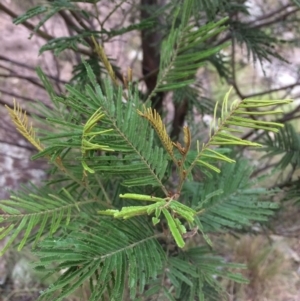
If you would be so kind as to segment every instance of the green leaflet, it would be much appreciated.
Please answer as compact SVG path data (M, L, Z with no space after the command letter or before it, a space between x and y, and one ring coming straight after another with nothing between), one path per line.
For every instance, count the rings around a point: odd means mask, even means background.
M167 220L168 226L171 231L173 237L177 245L181 248L183 248L185 244L185 243L182 237L182 228L180 228L181 224L176 223L174 219L171 215L167 209L163 208L162 211Z
M137 200L143 201L158 202L164 201L165 199L160 198L151 196L138 194L127 193L125 194L121 194L120 197L121 198Z

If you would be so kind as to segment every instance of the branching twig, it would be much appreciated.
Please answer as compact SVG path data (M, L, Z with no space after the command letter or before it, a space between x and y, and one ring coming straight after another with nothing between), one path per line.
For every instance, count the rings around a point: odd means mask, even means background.
M33 67L26 64L22 62L19 62L8 57L4 56L0 54L0 60L5 61L18 66L25 68L29 70L35 71L36 69ZM46 76L47 77L55 81L63 84L67 84L68 82L57 77L53 76L49 74L45 74ZM9 70L13 71L12 69ZM2 67L3 69L3 66Z
M39 36L48 41L54 39L55 39L55 37L39 29L34 32ZM19 15L10 10L5 6L1 3L0 4L0 12L1 10L3 11L7 14L13 18L19 17L17 16ZM88 50L81 47L78 47L78 49L76 51L82 54L89 56L91 56L92 52ZM34 30L35 26L29 22L27 21L25 21L21 23L23 26L32 31Z
M284 90L293 88L299 85L300 85L300 82L298 82L288 85L273 89L265 91L249 94L244 96L244 98L253 98L259 96L273 93L278 92Z
M35 100L31 98L21 95L8 91L7 91L0 89L0 93L11 96L18 99L21 99L32 102L35 102ZM9 105L7 103L3 103L1 104L5 104Z
M36 83L36 78L34 78L27 76L22 75L14 73L15 74L1 74L0 72L0 77L7 78L17 78L26 80L31 83L43 89L44 89L44 86L41 84L37 82Z

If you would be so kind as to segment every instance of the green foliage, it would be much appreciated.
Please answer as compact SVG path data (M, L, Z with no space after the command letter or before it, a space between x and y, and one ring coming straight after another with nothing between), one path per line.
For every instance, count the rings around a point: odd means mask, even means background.
M125 288L129 288L132 299L143 292L145 286L151 279L155 279L161 271L165 256L162 248L157 241L157 237L145 219L136 219L125 223L105 218L92 218L84 215L75 223L70 225L67 232L61 234L59 238L45 240L41 246L37 248L35 252L41 260L35 267L40 271L46 271L51 274L56 272L65 271L43 294L42 300L62 300L86 281L90 283L91 296L89 300L99 300L104 296L109 296L109 300L122 300ZM110 289L113 284L113 290Z
M300 189L299 180L297 173L299 171L300 159L300 137L291 123L287 123L284 128L281 129L278 134L273 137L269 134L267 134L264 140L265 147L261 149L267 153L262 158L274 158L276 169L283 174L282 179L280 184L281 188L285 188L284 193L283 200L291 201L299 203L299 193ZM289 170L290 170L286 176L283 175ZM293 181L293 177L296 178Z
M86 65L88 75L91 83L83 93L71 86L66 87L69 93L65 98L55 97L56 109L50 111L47 120L49 130L40 131L40 139L44 148L36 157L46 156L53 161L64 175L49 183L51 186L41 189L34 187L35 192L29 191L1 202L1 209L5 212L1 220L11 225L2 229L2 237L12 234L5 249L23 232L23 238L19 244L19 250L27 243L41 241L37 251L41 261L38 266L53 272L63 269L68 269L42 296L48 301L60 290L60 299L71 293L86 281L94 283L93 278L98 279L97 284L91 287L91 300L96 300L107 293L113 298L119 298L123 293L125 278L127 273L131 299L135 297L138 290L142 293L144 285L156 277L166 277L159 268L149 271L145 268L141 270L141 261L145 261L143 265L152 266L153 256L160 263L163 257L154 255L157 251L158 237L164 237L164 232L160 232L161 223L166 222L177 245L181 248L185 246L184 237L189 234L187 228L198 227L208 242L206 231L214 231L226 227L238 228L249 224L250 220L264 221L276 206L268 202L258 201L263 191L259 189L251 189L249 182L249 169L245 163L232 164L221 173L221 177L213 179L203 186L199 195L198 183L191 185L194 202L186 203L185 198L190 195L191 189L187 191L183 190L172 196L167 196L166 168L170 162L179 159L170 157L166 149L158 146L148 122L139 115L137 109L141 106L136 89L130 89L124 103L121 88L114 88L110 81L104 81L103 91L97 83L90 67ZM256 122L246 118L236 117L245 114L242 108L264 107L272 105L275 101L258 101L246 100L243 104L235 103L228 107L228 94L223 101L221 119L214 118L213 125L218 127L202 150L198 150L191 164L187 168L185 175L200 161L200 165L211 170L219 171L209 163L203 163L202 158L218 161L233 161L220 152L210 149L214 145L257 145L234 136L236 129L230 130L230 126L254 127L276 131L277 123L267 122ZM151 201L152 205L132 206L124 205L116 200L116 193L109 188L110 181L117 178L132 191L147 191L147 187L158 187L161 191L157 196L134 194L120 195L121 198L143 201ZM176 295L180 296L185 285L190 285L200 277L197 273L185 275L186 269L177 271L176 264L169 274L174 286L178 288ZM149 253L148 257L138 248L149 240L153 245L145 247ZM187 294L201 295L204 282ZM154 227L146 221L149 214L154 214L153 222ZM55 184L62 187L54 194L50 187ZM204 278L208 281L211 286L218 284L212 278ZM102 238L103 233L110 233L109 240ZM183 156L188 149L178 148ZM114 285L112 290L108 289L112 281ZM116 221L120 218L125 219L124 223ZM99 244L99 252L95 248L95 244ZM223 134L225 127L229 134ZM56 262L54 270L50 266ZM224 191L217 194L216 189ZM143 220L136 217L144 215ZM89 242L86 232L91 236ZM284 103L289 101L279 101L276 103ZM115 271L116 265L121 270ZM182 178L182 186L186 178ZM95 260L95 252L99 255ZM103 214L109 216L100 218ZM79 235L80 231L86 234ZM143 279L142 285L138 282ZM99 209L101 214L97 216Z
M251 221L263 221L267 220L268 216L272 215L274 209L278 208L278 204L264 201L265 197L269 197L275 192L261 188L253 188L254 184L250 177L253 170L247 161L243 160L239 160L234 164L227 164L223 166L220 174L214 174L212 179L209 179L203 183L191 182L186 183L184 190L186 194L190 199L191 205L198 213L196 223L198 223L199 228L202 227L204 232L209 231L217 231L225 227L241 229L242 227L251 225Z
M265 147L260 150L265 151L269 154L265 156L270 156L283 155L278 163L278 166L282 169L286 168L290 164L293 166L298 167L300 163L300 139L299 135L291 124L286 124L285 127L280 130L278 134L273 137L269 134L267 134L264 140Z
M254 61L259 60L261 64L265 60L271 61L271 58L277 57L276 58L284 61L285 59L279 55L274 46L274 44L278 42L276 38L271 36L264 31L256 28L250 28L245 24L239 22L237 23L233 23L232 26L234 30L234 35L238 43L245 44L247 51L247 55L249 59L251 55Z
M192 1L185 1L182 9L177 9L175 13L175 18L179 14L179 10L182 10L182 21L179 27L176 27L176 18L174 20L171 31L168 36L162 44L162 50L160 66L160 70L156 87L153 91L151 96L157 91L165 91L178 89L189 85L195 81L194 78L196 72L203 64L204 60L215 54L227 45L225 44L205 49L204 42L220 33L226 29L226 27L222 25L227 21L227 17L215 23L209 23L197 29L196 24L194 24L189 22L192 8Z
M25 246L31 246L39 259L34 268L56 279L40 296L40 300L62 300L79 289L88 287L90 300L122 300L127 297L132 300L209 300L220 300L223 292L219 279L224 277L242 283L247 281L232 270L244 267L228 262L212 253L209 233L246 228L254 221L263 222L279 207L270 200L274 191L257 187L257 183L250 179L252 169L250 163L230 153L228 147L262 147L259 143L241 138L246 129L278 133L278 143L269 138L267 152L298 150L299 143L291 127L282 130L282 124L275 121L261 120L261 116L275 116L283 112L276 107L290 102L290 100L260 100L256 99L230 100L230 90L219 105L218 101L199 103L200 95L195 75L205 62L212 62L222 76L228 74L228 67L224 66L220 52L228 43L215 43L215 39L226 33L229 27L240 30L241 42L251 45L254 40L256 45L247 48L254 58L265 59L276 54L259 45L267 35L253 36L253 30L245 34L226 14L230 11L248 12L244 5L208 0L201 2L189 1L171 1L168 6L153 13L157 17L169 11L169 17L163 26L165 37L160 46L160 63L155 86L144 102L138 86L128 74L122 84L118 81L117 70L100 46L90 42L99 39L103 44L113 37L135 30L155 29L154 16L120 29L107 29L103 21L101 30L76 30L76 35L49 40L39 52L51 50L57 55L67 49L88 53L88 57L74 67L74 76L70 84L65 86L65 93L57 94L50 81L39 68L38 73L52 102L51 108L41 104L35 107L41 116L34 116L42 125L35 131L29 125L25 114L17 106L9 111L17 128L39 151L32 159L46 158L51 165L48 179L41 187L29 186L0 203L0 238L9 237L3 252L15 242L20 250ZM162 118L150 105L155 95L165 91L174 93L175 103L186 97L191 105L190 112L195 107L213 115L208 137L200 142L191 134L190 127L183 127L183 141L172 141ZM78 13L85 20L96 16L77 8L76 1L58 0L32 8L14 21L17 25L39 14L45 14L34 30L38 30L55 13L66 9L71 13ZM203 24L196 18L199 6L209 22ZM288 156L280 164L295 163L296 155ZM101 64L95 54L100 54ZM91 4L98 1L84 1Z

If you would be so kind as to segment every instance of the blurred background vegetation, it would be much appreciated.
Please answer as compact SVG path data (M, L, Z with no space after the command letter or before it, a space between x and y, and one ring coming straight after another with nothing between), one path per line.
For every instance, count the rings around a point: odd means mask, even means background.
M182 126L191 119L199 121L192 131L194 136L204 133L216 102L233 86L235 96L241 99L252 97L271 99L291 98L295 101L278 120L286 123L286 128L277 138L252 131L243 134L245 138L262 142L267 146L260 152L243 151L243 155L250 159L255 169L252 177L267 187L281 189L274 201L282 202L282 209L266 224L258 224L241 232L213 236L218 253L231 261L246 263L248 268L245 273L250 282L248 286L225 282L229 300L300 301L300 217L299 190L300 138L299 134L300 102L300 2L296 0L259 0L213 1L199 1L199 24L226 15L230 18L230 31L210 41L211 45L218 45L228 40L228 46L217 55L211 57L210 63L199 69L197 76L197 95L183 91L173 95L162 93L156 97L155 108L162 113L174 140L180 136ZM160 30L153 30L146 26L129 30L129 26L141 22L168 4L168 0L96 1L83 1L1 0L0 5L0 29L1 33L0 60L0 198L8 197L8 189L15 189L29 180L38 183L45 177L46 162L29 160L35 150L15 130L7 115L4 105L12 105L12 99L16 98L29 113L34 111L32 104L37 99L46 105L50 103L46 92L34 69L39 65L51 80L57 92L63 94L65 83L85 84L81 57L87 59L97 73L105 72L92 50L90 40L81 34L88 31L106 30L111 33L102 36L106 52L114 64L119 80L129 67L133 69L133 78L138 81L141 93L150 93L156 81L159 64L159 46L164 34L164 27L170 25L170 20L160 20ZM29 252L17 253L12 250L0 260L0 300L29 301L35 299L46 284L30 269L29 262L32 258ZM13 24L13 20L35 6L44 7L46 14L50 12L46 23L45 14L38 14L32 9L32 16L19 25ZM50 6L54 3L61 8L51 15ZM85 300L84 295L74 296L67 300ZM77 10L67 10L70 3L76 6ZM88 18L84 10L95 17ZM272 156L263 156L270 151ZM33 32L37 24L42 25Z

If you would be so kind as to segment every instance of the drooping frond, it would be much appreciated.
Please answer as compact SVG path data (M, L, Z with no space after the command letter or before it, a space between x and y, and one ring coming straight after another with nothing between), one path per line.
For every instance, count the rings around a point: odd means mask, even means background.
M46 239L36 252L41 261L35 265L37 269L52 274L59 272L60 276L50 287L43 292L40 300L62 300L85 283L90 283L91 294L88 301L98 301L105 297L109 300L123 300L124 291L130 290L130 300L136 300L137 295L142 294L145 286L151 279L155 279L161 272L165 255L161 246L157 241L157 236L144 218L124 222L116 220L93 218L88 218L80 223L87 225L82 228L78 228L78 224L72 224L68 227L72 232L58 239ZM53 261L57 263L53 270Z
M206 168L219 172L219 168L207 162L204 158L208 159L232 162L232 159L211 149L212 146L244 146L261 147L261 144L242 139L231 133L244 133L240 128L250 128L278 133L280 127L284 125L276 122L259 120L254 117L261 115L269 115L282 113L282 110L268 110L258 111L258 109L263 109L266 107L290 103L292 100L263 100L245 99L242 101L233 101L229 107L228 103L230 90L225 96L224 100L221 107L221 117L217 118L218 103L216 103L213 121L211 123L210 136L207 143L204 143L201 150L198 144L198 154L195 159L188 172L197 164Z
M284 128L280 129L279 133L273 137L268 133L267 133L266 137L262 142L265 146L259 150L268 152L264 157L274 156L278 155L282 155L282 156L278 164L282 169L286 168L290 164L294 166L300 166L300 137L291 124L285 124Z
M36 138L35 130L33 129L32 124L29 125L28 119L25 111L22 110L19 104L14 99L14 108L12 109L7 106L8 105L5 106L8 111L12 121L16 125L16 129L21 133L23 137L31 143L37 150L42 151L43 147L40 142L38 138Z
M225 296L225 291L219 280L223 278L231 279L240 283L247 283L247 280L237 272L232 271L237 270L245 269L245 265L227 263L224 259L213 254L209 248L201 246L199 247L193 247L180 253L177 257L168 257L165 273L156 279L152 280L148 285L149 289L144 292L143 296L152 300L185 300L190 301L199 300L203 301L205 300L216 301L223 300Z
M271 61L271 58L274 57L282 61L286 61L286 59L280 55L274 47L274 43L278 45L278 41L276 37L272 36L265 31L267 30L257 28L255 27L251 28L248 24L245 24L241 22L232 22L231 26L232 28L233 35L237 42L241 44L246 46L248 59L252 57L254 61L260 60L258 61L262 62L265 60Z

